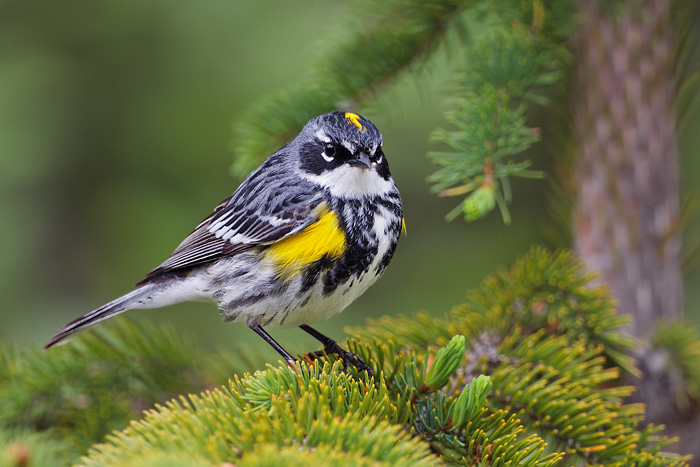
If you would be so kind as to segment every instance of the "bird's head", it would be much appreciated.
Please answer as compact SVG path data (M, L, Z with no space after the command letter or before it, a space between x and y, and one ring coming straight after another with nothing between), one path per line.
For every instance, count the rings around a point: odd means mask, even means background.
M382 149L382 135L372 122L356 113L335 111L315 117L307 123L295 141L296 145L299 149L299 165L303 177L328 189L334 194L342 197L353 198L386 193L393 185L387 161Z

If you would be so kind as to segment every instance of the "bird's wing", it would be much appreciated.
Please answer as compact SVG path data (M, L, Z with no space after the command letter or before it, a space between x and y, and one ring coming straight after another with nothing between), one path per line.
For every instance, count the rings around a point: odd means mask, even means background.
M141 285L166 272L186 269L199 264L210 262L222 257L231 255L256 245L270 244L301 231L316 220L322 200L320 193L309 189L305 190L298 187L270 186L261 181L254 183L256 179L249 178L230 198L219 204L211 215L199 224L195 230L175 249L168 259L145 276L137 285Z

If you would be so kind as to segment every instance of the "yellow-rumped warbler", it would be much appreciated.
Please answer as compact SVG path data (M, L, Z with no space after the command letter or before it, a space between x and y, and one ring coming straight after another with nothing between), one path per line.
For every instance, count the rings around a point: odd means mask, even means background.
M358 357L340 348L336 342L307 325L333 316L348 306L382 275L393 255L403 224L401 200L382 149L382 135L370 121L354 113L332 112L311 119L295 139L271 156L243 182L230 198L220 204L175 250L170 257L138 283L135 290L86 314L58 330L44 348L53 346L72 334L130 309L155 308L185 301L213 300L218 306L225 322L245 322L289 362L294 358L268 335L263 327L300 327L320 341L327 352L338 354L346 364L351 363L362 369L368 369Z

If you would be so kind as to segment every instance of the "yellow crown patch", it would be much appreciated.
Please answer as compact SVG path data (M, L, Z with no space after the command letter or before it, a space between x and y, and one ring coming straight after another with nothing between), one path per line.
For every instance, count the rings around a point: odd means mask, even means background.
M347 120L357 127L360 131L364 131L364 128L360 121L360 117L357 114L349 112L345 112L345 119Z

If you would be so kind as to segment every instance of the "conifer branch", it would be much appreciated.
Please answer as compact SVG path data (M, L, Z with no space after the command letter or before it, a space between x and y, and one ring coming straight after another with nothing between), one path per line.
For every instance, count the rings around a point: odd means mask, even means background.
M336 108L352 110L375 97L400 74L408 70L417 70L416 64L430 57L452 23L468 30L465 22L455 20L464 12L482 16L489 25L488 32L480 35L470 31L462 37L478 37L467 44L459 73L461 86L455 97L457 107L445 116L453 130L436 129L431 138L433 142L446 146L449 151L433 151L427 155L442 168L429 177L433 190L441 196L459 196L464 198L446 217L450 220L462 215L468 220L477 220L498 207L506 223L510 222L509 205L512 198L509 180L511 176L539 178L544 174L529 169L530 161L515 161L515 157L539 140L539 129L526 126L526 113L531 104L547 105L549 101L543 91L557 83L569 61L569 52L566 39L573 26L573 2L569 0L488 2L449 0L426 2L415 0L394 0L387 2L365 2L357 14L354 26L343 28L344 33L328 40L328 50L311 64L311 74L305 84L283 90L260 101L236 122L234 172L243 177L263 157L275 151L296 134L309 118Z
M191 339L180 337L172 327L146 322L142 325L127 319L118 319L104 325L51 352L46 352L38 348L16 353L0 345L0 429L12 430L50 432L55 438L68 443L74 453L82 452L113 430L121 428L147 408L183 392L197 392L225 381L233 373L244 368L232 365L232 359L221 361L209 370L211 357L203 353Z
M90 440L100 440L105 428L118 428L103 443L92 446L82 465L132 465L136 462L160 462L169 465L257 465L279 456L287 462L309 465L330 458L343 465L517 465L537 467L572 465L613 465L686 466L684 458L662 452L673 441L658 435L659 427L641 427L645 408L623 401L633 388L618 385L620 372L635 369L627 354L632 344L619 330L624 322L616 317L608 295L568 252L535 248L509 268L487 278L479 289L470 293L468 302L439 318L420 313L413 317L385 317L351 331L357 336L348 341L348 348L372 366L376 379L367 379L350 366L345 372L335 356L291 369L284 363L243 377L234 376L227 386L174 399L156 407L122 431L126 417L138 417L135 409L169 394L193 392L214 379L198 367L208 358L191 343L154 327L138 327L123 319L97 333L86 333L54 356L37 358L37 351L13 352L0 346L0 396L0 456L30 455L60 461L80 451ZM680 363L694 361L697 336L691 333L673 351ZM672 346L662 332L658 345Z
M572 2L567 1L499 2L488 8L493 24L485 34L466 48L459 80L461 84L456 109L447 113L446 119L454 129L448 130L438 129L433 132L432 141L448 147L450 151L433 151L427 155L441 168L427 179L433 184L432 191L441 196L464 196L463 200L445 217L449 221L461 215L468 221L482 218L498 206L505 223L510 224L509 204L512 198L509 177L541 178L545 174L529 169L530 161L516 162L513 158L526 150L540 139L539 130L526 126L526 113L531 104L548 105L549 99L541 92L559 81L568 62L569 51L564 40L572 25L572 20L567 15L572 8Z
M452 18L472 2L464 0L442 0L427 2L420 0L393 0L384 2L374 2L369 15L356 19L356 24L345 27L339 37L329 39L328 51L314 61L311 74L305 84L281 91L260 101L236 122L234 130L236 156L233 169L238 176L245 176L263 158L275 151L292 138L310 118L334 109L353 110L373 97L403 72L413 67L431 52L445 34Z

